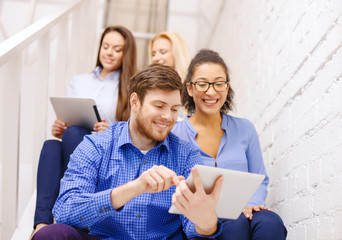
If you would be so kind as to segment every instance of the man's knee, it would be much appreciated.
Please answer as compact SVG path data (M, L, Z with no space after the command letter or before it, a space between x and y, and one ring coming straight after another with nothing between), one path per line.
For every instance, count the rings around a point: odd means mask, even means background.
M74 237L77 236L78 232L76 229L70 226L65 224L57 223L58 224L53 224L46 226L42 228L37 232L33 235L32 240L43 240L47 239L52 240L61 240L78 239Z

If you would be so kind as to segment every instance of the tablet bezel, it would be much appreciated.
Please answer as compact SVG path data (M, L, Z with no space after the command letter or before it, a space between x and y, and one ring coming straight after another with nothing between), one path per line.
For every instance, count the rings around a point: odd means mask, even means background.
M50 100L54 109L57 118L65 122L66 122L67 126L71 126L76 125L84 127L88 130L92 131L94 124L98 122L98 120L94 108L96 104L95 100L91 98L66 97L50 97Z
M198 170L204 188L207 193L211 192L214 186L216 179L220 176L224 176L224 180L222 186L220 197L216 209L216 213L219 218L232 219L237 219L240 215L242 211L259 187L264 180L265 176L260 174L250 173L232 170L220 168L201 165L194 165ZM194 189L192 174L190 174L186 181L190 189ZM180 214L179 210L173 205L169 208L169 213Z

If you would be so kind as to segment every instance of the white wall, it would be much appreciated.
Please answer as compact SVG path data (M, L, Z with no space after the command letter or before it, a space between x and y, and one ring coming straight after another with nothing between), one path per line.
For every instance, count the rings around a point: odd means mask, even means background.
M13 35L21 30L25 27L34 22L44 17L45 17L59 9L67 3L71 2L71 0L56 0L52 1L30 0L0 0L0 21L5 32L5 34L0 30L0 42ZM35 1L35 5L30 3ZM32 14L32 19L30 18Z
M187 38L190 46L196 46L197 50L202 47L209 47L218 51L225 60L230 69L232 86L235 91L236 111L232 114L250 119L256 126L260 139L265 163L270 178L269 193L267 201L268 205L282 216L288 230L288 239L308 240L317 239L331 240L342 239L342 65L342 0L260 0L256 1L244 0L215 1L201 0L196 3L197 14L194 25L190 25L191 21L182 25L178 24L173 30L186 33L186 28L196 29L191 38ZM222 12L218 11L223 4Z
M172 31L176 32L181 35L186 42L192 55L196 54L197 46L197 40L196 40L198 28L197 20L198 12L198 0L189 0L185 1L181 0L169 0L168 11L167 31Z

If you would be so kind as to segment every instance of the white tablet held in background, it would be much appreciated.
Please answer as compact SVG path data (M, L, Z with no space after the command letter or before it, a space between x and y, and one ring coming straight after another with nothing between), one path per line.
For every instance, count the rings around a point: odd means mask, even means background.
M263 181L265 177L264 175L257 174L231 170L220 168L212 167L201 165L196 165L203 185L207 193L211 192L214 186L216 180L220 175L224 176L224 179L219 200L216 209L217 216L220 218L231 219L237 219L240 215L247 204L260 185ZM190 189L194 191L195 187L194 187L192 174L190 174L186 181ZM169 208L169 213L180 214L179 210L173 205Z
M51 102L57 117L57 118L66 122L67 126L71 126L76 125L81 126L89 130L93 130L94 123L101 121L101 119L98 113L96 105L94 99L88 98L63 97L50 97Z

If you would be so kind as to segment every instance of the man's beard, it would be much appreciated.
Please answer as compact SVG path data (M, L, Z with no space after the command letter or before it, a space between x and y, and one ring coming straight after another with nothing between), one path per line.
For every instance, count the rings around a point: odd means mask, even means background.
M135 128L136 133L137 133L144 138L147 138L157 142L161 142L162 141L167 137L171 130L171 128L169 128L167 132L164 133L166 134L156 134L156 131L154 131L152 126L153 124L153 122L148 122L149 120L146 121L143 115L142 110L143 109L140 109L137 115L136 120L136 130Z

